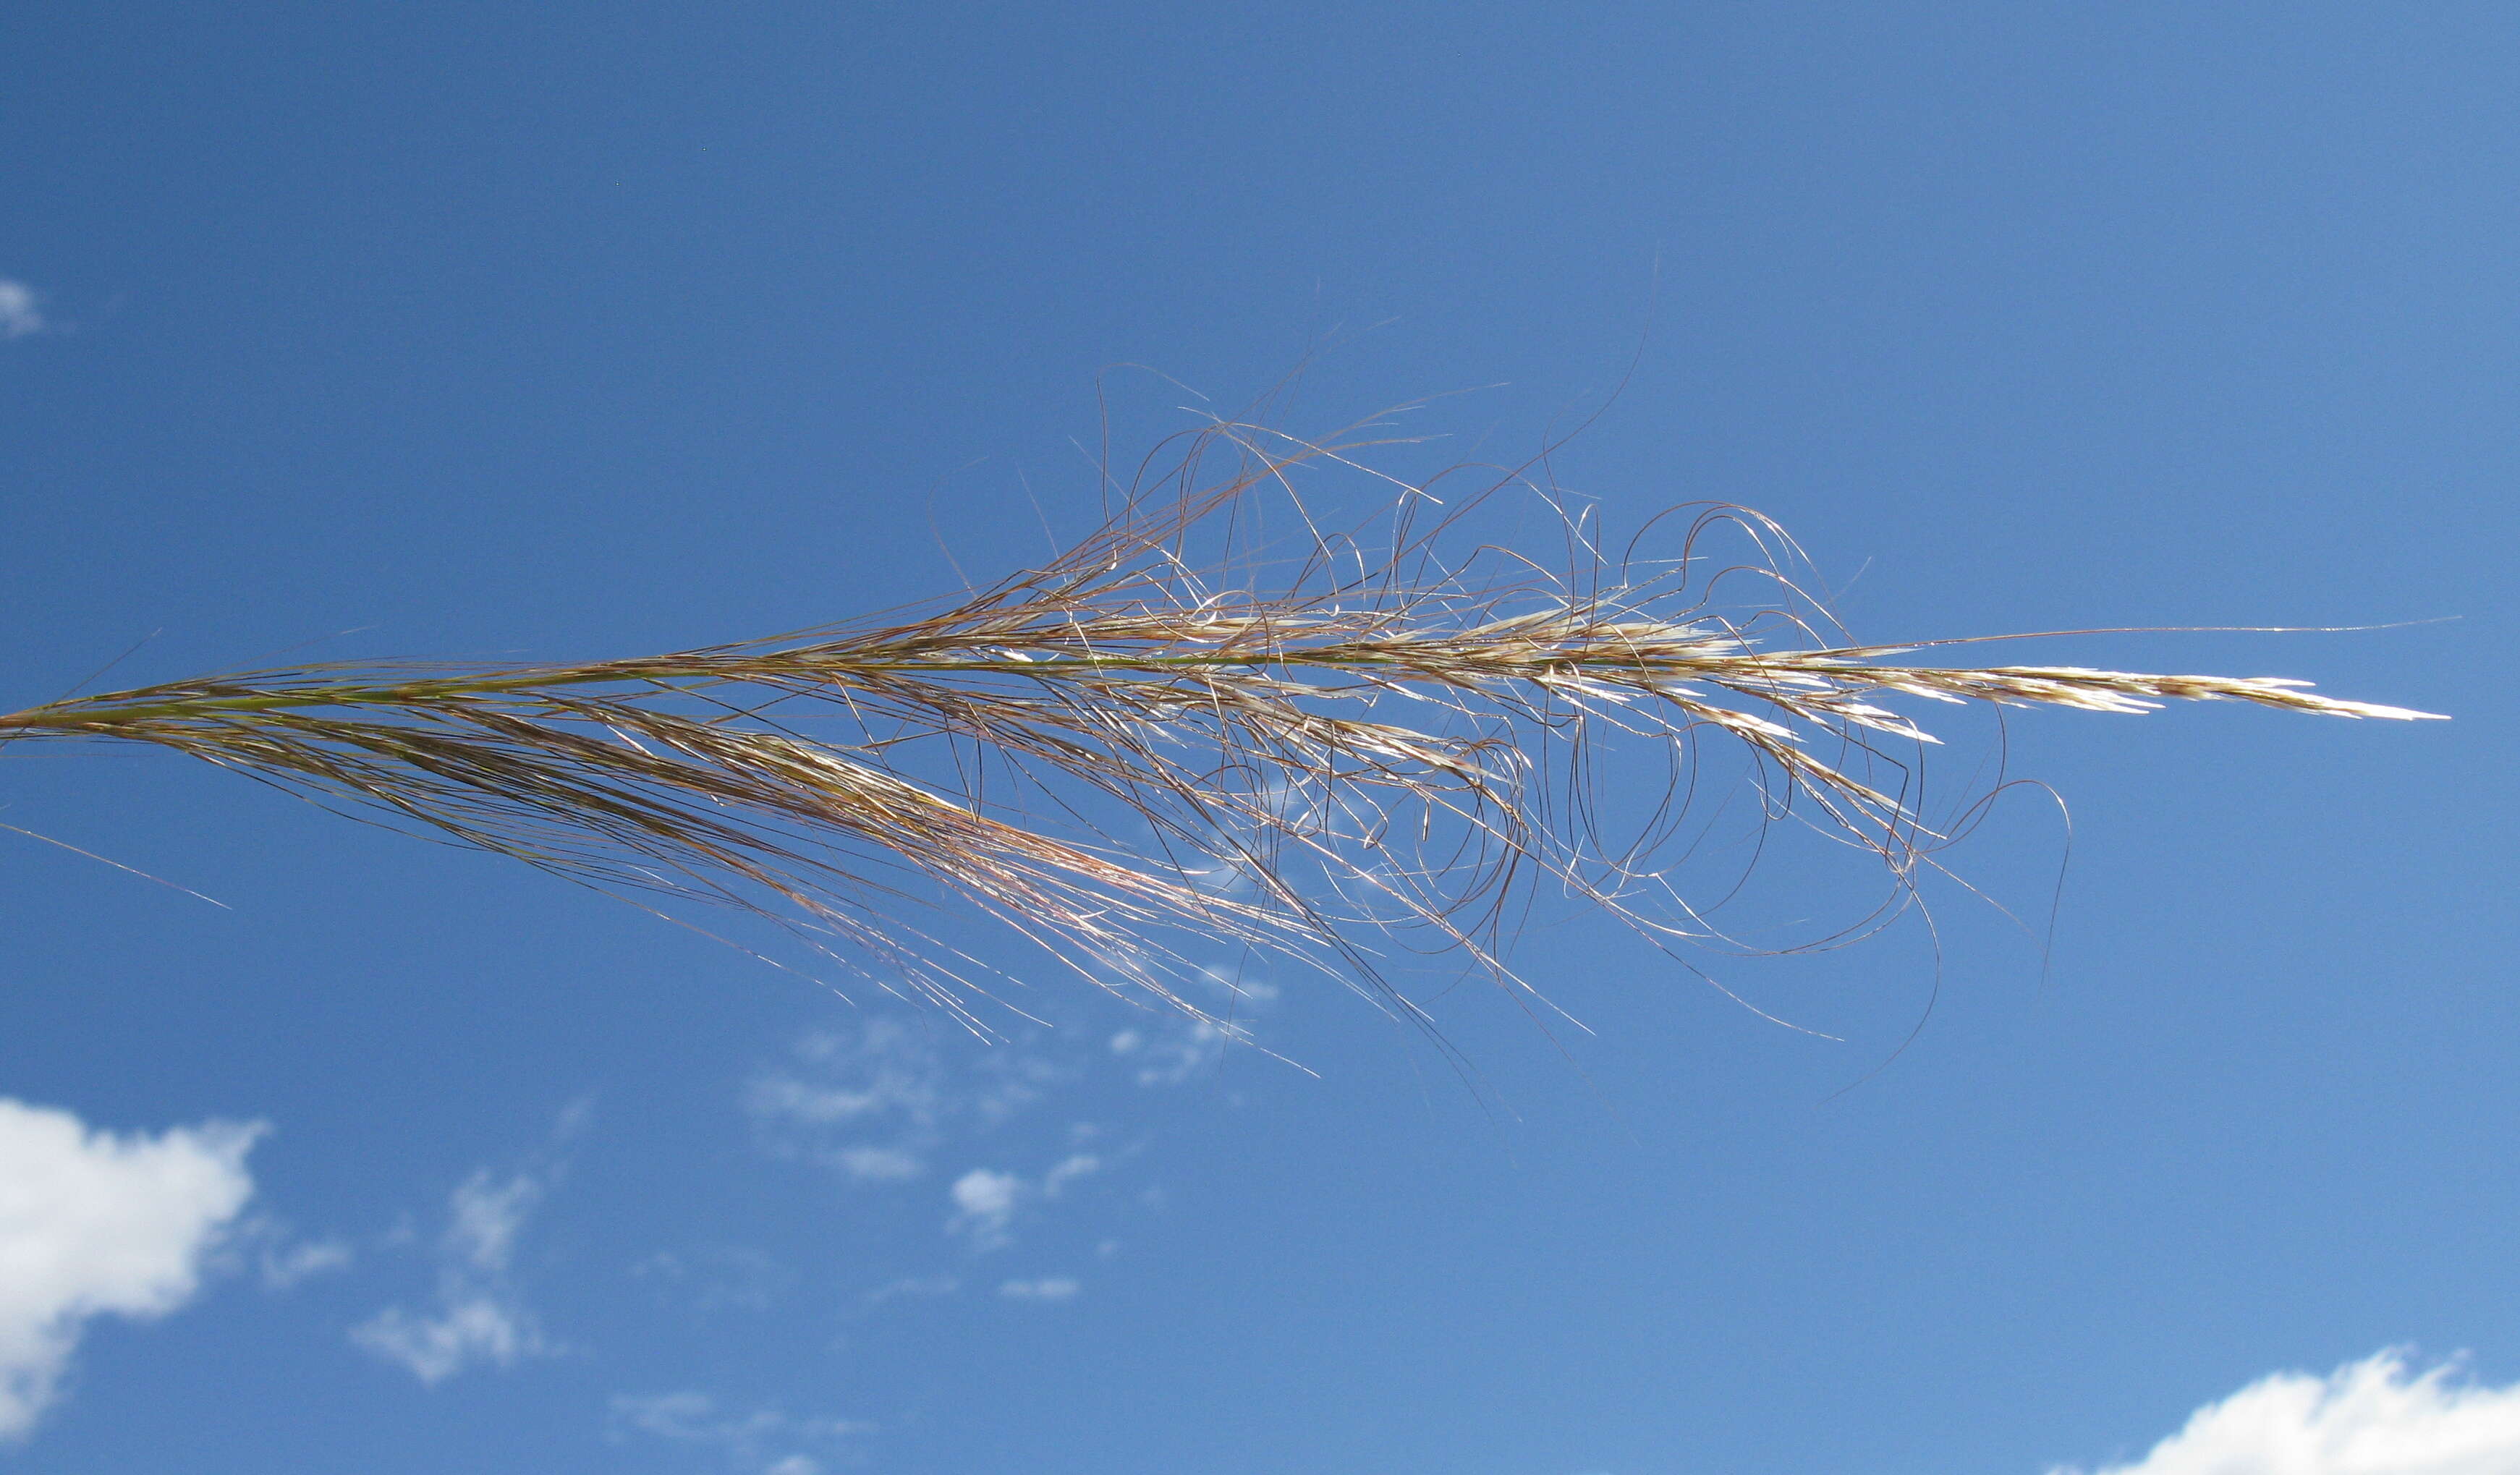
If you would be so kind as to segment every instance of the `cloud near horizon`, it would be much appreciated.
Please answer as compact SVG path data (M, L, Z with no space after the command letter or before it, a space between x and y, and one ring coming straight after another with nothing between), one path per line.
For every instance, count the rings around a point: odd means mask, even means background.
M254 1191L244 1160L265 1126L215 1121L126 1137L90 1129L73 1113L0 1097L0 1440L22 1437L59 1395L61 1382L89 1319L109 1313L141 1319L164 1316L191 1300L200 1286L204 1258Z
M2520 1383L2500 1388L2453 1383L2454 1363L2412 1374L2403 1350L2390 1349L2322 1376L2299 1371L2272 1374L2194 1413L2182 1430L2159 1443L2140 1460L2096 1469L2089 1475L2507 1475L2520 1470ZM2058 1466L2048 1475L2084 1475L2078 1468Z

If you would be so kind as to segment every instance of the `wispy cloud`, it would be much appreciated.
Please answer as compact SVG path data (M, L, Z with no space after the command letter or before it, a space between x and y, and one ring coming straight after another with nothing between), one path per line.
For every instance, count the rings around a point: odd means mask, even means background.
M405 1366L425 1383L434 1384L479 1362L503 1366L553 1350L510 1280L516 1239L546 1190L542 1181L522 1172L502 1179L483 1168L465 1182L450 1197L447 1226L433 1249L438 1268L433 1311L415 1313L395 1304L351 1330L352 1340L376 1355Z
M2520 1384L2497 1388L2457 1382L2452 1364L2413 1374L2404 1352L2390 1349L2322 1377L2305 1372L2274 1373L2194 1412L2182 1429L2157 1445L2139 1461L2109 1465L2095 1475L2506 1475L2520 1468ZM2081 1475L2070 1467L2055 1467L2049 1475Z
M338 1238L310 1239L299 1236L286 1220L270 1214L256 1214L230 1225L204 1262L204 1269L219 1276L238 1275L257 1271L265 1290L285 1292L309 1279L348 1269L357 1258L351 1244Z
M1008 1044L970 1039L934 1020L876 1017L855 1028L810 1032L777 1065L747 1081L742 1099L762 1146L774 1155L818 1164L853 1185L876 1191L920 1182L944 1197L943 1232L976 1254L1010 1246L1025 1220L1077 1197L1082 1181L1113 1171L1145 1145L1111 1141L1091 1122L1045 1123L1045 1104L1114 1084L1114 1065L1144 1086L1183 1081L1229 1046L1230 1035L1194 1021L1152 1018L1113 1039L1101 1029L1043 1027ZM1220 1000L1246 1013L1266 1007L1276 991L1216 970L1204 979ZM1061 1144L1043 1151L1049 1127ZM1018 1118L1029 1118L1032 1131L1012 1130Z
M941 1073L933 1049L900 1021L877 1020L857 1032L816 1031L805 1036L793 1050L797 1059L813 1072L814 1080L788 1071L767 1076L753 1085L748 1103L755 1114L818 1127L885 1120L915 1127L932 1127L944 1112Z
M843 1148L833 1153L831 1160L854 1181L870 1183L897 1182L921 1176L927 1170L924 1160L905 1147L870 1146L860 1145Z
M1034 1279L1008 1279L1000 1285L1000 1295L1012 1300L1041 1302L1063 1302L1074 1298L1082 1288L1080 1282L1073 1277L1054 1276Z
M1047 1197L1058 1197L1068 1183L1100 1172L1104 1165L1102 1158L1095 1154L1082 1152L1069 1155L1052 1168L1044 1177L1044 1191Z
M1076 1073L1036 1050L1020 1047L978 1048L967 1056L951 1057L930 1034L935 1022L875 1019L857 1030L811 1032L796 1045L788 1063L755 1078L745 1090L745 1105L770 1151L822 1163L852 1183L870 1185L901 1184L926 1175L933 1152L957 1136L989 1131L1026 1112Z
M959 1278L949 1275L900 1277L866 1292L863 1299L870 1307L905 1297L929 1298L953 1294L961 1288Z
M14 339L43 332L48 324L40 309L40 297L26 283L0 277L0 339Z
M943 1140L943 1123L955 1111L938 1052L922 1034L898 1020L877 1020L856 1031L813 1031L797 1043L790 1064L756 1078L745 1091L745 1106L773 1152L808 1158L836 1169L848 1181L866 1184L899 1183L926 1172L924 1154Z
M348 1243L329 1238L321 1241L298 1241L266 1245L259 1256L261 1278L267 1290L286 1290L315 1276L346 1270L354 1261L354 1253Z
M218 1122L127 1138L90 1129L71 1113L0 1097L0 1439L23 1436L59 1394L60 1382L89 1319L107 1313L146 1319L173 1312L197 1293L205 1255L253 1193L245 1159L263 1126Z
M794 1284L795 1274L768 1254L748 1247L723 1246L684 1252L658 1252L632 1266L631 1274L667 1291L667 1297L696 1312L767 1311L774 1305L779 1294Z
M444 1243L449 1252L472 1270L486 1274L505 1274L512 1261L516 1237L544 1191L542 1184L524 1173L514 1174L503 1184L497 1183L488 1169L479 1170L451 1195L450 1221Z
M1167 1086L1185 1083L1221 1057L1228 1040L1222 1030L1204 1021L1185 1019L1167 1022L1153 1031L1130 1028L1117 1032L1108 1043L1112 1053L1130 1065L1140 1086Z
M1250 1039L1250 1022L1268 1010L1281 996L1278 988L1262 978L1212 966L1199 969L1194 978L1205 985L1211 997L1200 1002L1223 1023L1178 1016L1164 1016L1147 1026L1123 1028L1108 1040L1109 1051L1129 1068L1140 1087L1176 1086L1188 1082L1222 1058L1229 1045Z
M508 1366L523 1356L547 1351L528 1314L513 1302L486 1291L443 1295L435 1315L413 1314L399 1306L389 1307L352 1330L352 1340L367 1350L406 1367L425 1383L434 1384L480 1361Z
M758 1408L745 1411L731 1410L707 1393L687 1390L654 1395L614 1395L610 1402L609 1434L616 1442L635 1434L690 1445L716 1446L740 1468L763 1475L822 1475L826 1467L815 1452L844 1451L852 1438L875 1430L871 1423L827 1417L795 1417L774 1408Z

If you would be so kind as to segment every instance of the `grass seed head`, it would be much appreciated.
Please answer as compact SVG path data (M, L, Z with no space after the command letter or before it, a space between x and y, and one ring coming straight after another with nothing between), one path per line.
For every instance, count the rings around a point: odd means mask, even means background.
M1395 951L1438 952L1518 988L1506 955L1532 895L1555 888L1671 945L1740 946L1672 885L1665 861L1711 743L1742 754L1770 818L1797 816L1875 855L1902 891L1947 836L1927 823L1912 758L1933 737L1887 701L2040 705L2134 715L2179 700L2232 700L2318 715L2415 721L2434 714L2318 695L2295 679L2156 675L2062 666L1944 667L1897 663L1924 647L1850 647L1786 574L1792 544L1768 520L1734 507L1687 509L1667 558L1614 557L1544 488L1505 473L1468 498L1405 486L1375 524L1328 533L1293 489L1302 469L1353 465L1354 443L1310 444L1229 423L1194 433L1098 528L1051 562L951 603L786 636L628 660L539 665L329 664L246 672L59 701L0 718L0 741L103 738L169 747L339 808L409 825L620 894L724 906L772 917L879 983L969 1012L990 971L911 922L922 883L964 898L1099 984L1202 1013L1178 983L1217 942L1308 961L1414 1016L1382 960ZM1603 744L1660 752L1670 791L1642 827L1606 823L1596 759ZM1475 539L1474 514L1515 496L1551 510L1565 555L1552 565ZM1707 546L1729 532L1763 554L1749 564L1713 559ZM1300 534L1263 537L1271 501Z

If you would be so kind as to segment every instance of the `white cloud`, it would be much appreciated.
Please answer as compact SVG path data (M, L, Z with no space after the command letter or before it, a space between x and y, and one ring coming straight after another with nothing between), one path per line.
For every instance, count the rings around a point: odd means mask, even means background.
M968 1234L979 1249L995 1248L1007 1242L1007 1229L1027 1187L1016 1175L977 1167L957 1180L949 1192L957 1211L948 1222L948 1231Z
M1057 1197L1068 1182L1099 1172L1104 1165L1099 1156L1089 1153L1073 1153L1052 1168L1044 1179L1044 1191L1047 1196Z
M2450 1364L2412 1375L2404 1353L2391 1349L2323 1377L2304 1372L2274 1373L2196 1411L2181 1431L2159 1443L2138 1462L2110 1465L2095 1475L2509 1475L2520 1468L2520 1384L2498 1388L2453 1382ZM2049 1475L2076 1475L2062 1466Z
M541 1185L524 1174L514 1175L505 1185L494 1185L488 1170L480 1170L456 1190L451 1201L450 1223L445 1241L448 1250L477 1270L496 1274L509 1268L516 1236L542 1192Z
M1220 1058L1228 1042L1224 1032L1206 1021L1184 1017L1168 1021L1155 1038L1149 1039L1135 1030L1124 1031L1112 1041L1114 1052L1143 1061L1135 1074L1139 1086L1181 1085Z
M182 1307L198 1290L203 1257L253 1192L244 1160L263 1126L216 1122L128 1138L90 1130L71 1113L0 1098L0 1439L24 1435L52 1401L88 1319L107 1313L146 1319ZM10 283L0 283L0 333L9 333Z
M853 1187L879 1191L910 1184L936 1184L948 1200L942 1228L972 1251L986 1253L1010 1244L1014 1227L1029 1217L1110 1196L1076 1191L1086 1176L1115 1174L1139 1150L1084 1121L1022 1134L1025 1144L1010 1145L1010 1125L1029 1114L1031 1127L1046 1127L1042 1108L1102 1072L1152 1084L1180 1081L1221 1054L1230 1035L1189 1019L1156 1016L1114 1038L1099 1029L1059 1030L1046 1024L1013 1042L991 1044L930 1019L871 1018L849 1028L813 1031L794 1043L787 1057L743 1084L743 1101L762 1148L775 1156L822 1166ZM1206 986L1246 1011L1260 1007L1275 991L1216 972L1202 976ZM1012 1172L994 1166L1012 1157L1024 1161Z
M435 1316L415 1315L398 1306L389 1307L351 1331L353 1341L381 1357L403 1364L425 1383L432 1385L460 1371L472 1362L485 1360L505 1366L522 1356L546 1350L530 1318L522 1309L486 1291L443 1293Z
M1011 1213L1021 1191L1021 1181L1013 1175L986 1169L974 1169L956 1182L951 1191L954 1202L962 1212L977 1217L1001 1220Z
M948 1090L947 1071L929 1042L900 1020L878 1019L854 1032L817 1031L804 1036L793 1050L801 1066L757 1077L745 1091L745 1105L773 1153L822 1162L854 1184L882 1184L905 1182L928 1171L924 1153L944 1141L943 1124L967 1105Z
M906 1023L878 1018L857 1032L814 1031L796 1045L795 1054L831 1083L810 1082L789 1074L770 1077L754 1084L750 1102L757 1114L789 1118L800 1123L827 1125L873 1117L893 1117L919 1126L932 1125L943 1109L942 1071L933 1049Z
M1209 966L1199 969L1200 976L1209 987L1252 1009L1262 1009L1280 1000L1282 992L1277 985L1253 973Z
M38 295L30 287L20 281L0 277L0 339L13 339L42 332L47 325L38 305Z
M788 1119L799 1123L821 1126L846 1122L899 1108L913 1108L914 1120L925 1103L912 1094L908 1083L893 1081L879 1083L873 1089L826 1088L788 1076L777 1076L756 1081L747 1094L747 1104L756 1116Z
M267 1289L287 1290L311 1277L347 1269L355 1258L350 1246L338 1239L265 1246L260 1257L261 1279Z
M1081 1288L1080 1282L1072 1277L1055 1276L1029 1280L1009 1278L1000 1285L1000 1295L1010 1299L1044 1302L1062 1302L1073 1298Z
M755 1078L745 1089L744 1103L772 1152L823 1162L856 1184L901 1183L926 1173L929 1155L956 1136L992 1131L1027 1111L1080 1073L1033 1049L931 1037L935 1022L878 1018L855 1030L810 1032L795 1046L793 1063ZM977 1053L948 1052L957 1044Z
M650 1396L614 1395L610 1402L610 1435L616 1442L632 1432L678 1443L717 1446L739 1464L764 1475L821 1475L825 1465L797 1445L834 1449L853 1436L873 1431L874 1425L854 1420L790 1416L773 1407L739 1412L725 1408L707 1393L687 1390Z
M1229 1044L1251 1039L1249 1023L1280 1000L1281 990L1264 979L1210 966L1200 968L1190 976L1211 994L1201 1005L1223 1023L1174 1013L1164 1015L1148 1028L1129 1027L1116 1032L1107 1042L1110 1053L1136 1063L1135 1077L1139 1086L1180 1086L1221 1058Z
M484 1168L459 1186L450 1198L448 1226L435 1248L439 1266L434 1314L416 1314L394 1305L351 1330L352 1341L381 1357L402 1364L427 1384L434 1384L480 1361L508 1366L521 1358L550 1352L533 1316L508 1283L516 1238L545 1188L529 1175L515 1174L502 1184Z
M857 1146L843 1149L835 1155L835 1162L848 1177L859 1182L895 1182L923 1175L925 1163L912 1151L897 1147Z
M956 1180L948 1192L955 1210L946 1223L948 1232L968 1237L975 1250L994 1250L1012 1242L1009 1229L1019 1209L1032 1200L1058 1199L1070 1183L1102 1170L1105 1161L1093 1153L1073 1152L1052 1166L1037 1184L1013 1173L976 1167Z
M310 1240L298 1237L286 1221L264 1213L232 1223L219 1238L202 1267L213 1277L242 1274L256 1269L265 1290L285 1292L308 1279L347 1269L356 1259L352 1246L338 1239Z

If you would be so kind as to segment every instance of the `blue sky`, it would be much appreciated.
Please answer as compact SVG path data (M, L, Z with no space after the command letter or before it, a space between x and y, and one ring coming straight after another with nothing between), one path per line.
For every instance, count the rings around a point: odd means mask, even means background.
M1099 436L1126 452L1303 374L1279 422L1308 434L1431 395L1392 471L1523 456L1598 410L1551 469L1617 528L1708 497L1756 506L1794 531L1868 640L2102 626L2435 624L2351 634L2111 636L2030 648L2038 660L2312 678L2332 693L2455 715L2412 727L2227 709L2015 716L2004 756L2071 807L2071 850L2055 805L2024 789L1952 861L2028 927L1961 892L1862 949L1720 970L1751 1000L1840 1042L1769 1024L1609 926L1554 925L1523 951L1532 979L1592 1030L1550 1033L1478 988L1433 1006L1475 1079L1328 983L1254 976L1254 1032L1310 1075L1042 974L1009 1042L814 985L521 867L344 823L175 756L66 745L0 750L0 820L215 897L224 909L1 830L0 1142L0 1465L219 1471L1440 1471L1484 1475L2254 1469L2250 1427L2455 1445L2418 1475L2472 1475L2520 1462L2509 831L2520 17L2504 6L709 7L57 7L16 18L1 48L0 705L288 659L635 655L824 623L1020 567L1094 518ZM1855 903L1809 871L1815 916Z

